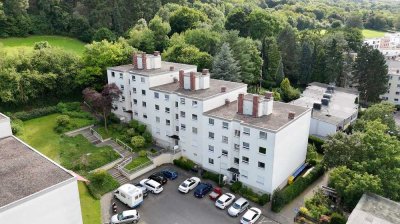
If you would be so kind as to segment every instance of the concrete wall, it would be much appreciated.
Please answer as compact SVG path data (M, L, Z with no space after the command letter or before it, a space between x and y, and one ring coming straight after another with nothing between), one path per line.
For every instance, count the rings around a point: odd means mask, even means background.
M47 190L31 195L29 199L19 201L13 206L5 207L5 210L0 209L0 223L25 224L30 223L34 224L38 223L43 224L82 224L82 217L77 181L75 180L68 180L67 183L62 183L59 185L53 186L55 189Z
M337 129L336 125L332 124L319 120L312 118L311 121L310 126L310 130L309 134L311 135L322 136L327 136L336 133Z
M10 122L11 122L9 117L7 117L4 115L0 113L0 138L5 138L3 137L11 136L12 134L11 126Z

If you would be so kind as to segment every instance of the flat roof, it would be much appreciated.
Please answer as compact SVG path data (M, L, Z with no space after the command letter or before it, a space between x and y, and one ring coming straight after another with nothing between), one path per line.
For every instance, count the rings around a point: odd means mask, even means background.
M196 65L192 65L177 63L162 61L161 62L161 68L153 69L135 69L133 65L134 64L129 64L112 67L110 67L107 69L122 72L128 72L134 74L145 76L155 76L170 73L170 67L172 66L174 67L174 71L178 71L182 69L184 70L189 69L196 69L197 67Z
M6 116L1 113L0 114L0 120L8 118Z
M31 148L12 135L11 136L0 139L0 207L4 206L43 190L57 184L70 179L74 177L65 170L53 162Z
M361 223L366 224L396 224L400 223L400 203L391 200L375 194L369 193L365 193L361 198L357 205L349 217L347 224L357 224Z
M338 87L335 87L334 92L328 106L321 105L321 110L313 110L313 118L327 122L333 124L338 124L349 118L353 115L358 112L358 104L356 103L356 99L359 95L357 90L350 89ZM321 100L326 90L329 85L315 82L313 82L305 89L300 98L289 103L291 104L309 108L313 108L313 104L317 102L321 103Z
M225 80L210 79L210 87L207 89L195 90L195 91L183 89L179 87L179 82L175 83L171 83L150 88L150 89L154 91L158 91L170 93L175 93L175 94L187 97L192 98L203 100L211 97L233 91L243 87L247 86L246 84L237 82L223 81ZM226 91L225 93L221 93L221 89L222 85L226 87Z
M233 101L229 105L225 105L209 111L204 114L208 116L225 119L226 120L235 120L243 122L244 124L262 129L266 129L274 131L279 131L283 127L297 119L297 118L302 116L306 112L310 110L309 108L302 107L286 103L275 101L273 103L273 109L271 115L266 115L256 118L249 115L241 115L237 113L238 109L238 105L237 101ZM293 120L288 119L288 112L295 112L295 119ZM250 93L246 95L251 95Z

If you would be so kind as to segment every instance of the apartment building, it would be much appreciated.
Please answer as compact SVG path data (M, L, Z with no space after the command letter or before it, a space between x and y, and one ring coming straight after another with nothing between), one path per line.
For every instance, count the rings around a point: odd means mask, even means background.
M77 179L66 170L17 138L13 136L11 130L10 119L4 115L0 113L0 219L0 223L24 224L28 223L59 224L82 224L82 219Z
M247 84L212 79L207 69L197 73L197 66L187 65L162 61L158 51L153 54L134 54L132 64L108 68L108 83L115 83L122 89L123 93L120 99L114 103L114 113L123 120L128 121L134 118L147 125L157 143L165 147L179 147L184 156L194 161L205 169L226 175L229 180L241 182L259 191L272 193L274 189L285 184L287 179L305 160L309 128L311 116L311 109L273 101L272 93L268 93L264 96L247 94Z
M394 105L399 105L400 103L400 61L396 60L387 60L386 62L388 66L388 73L389 77L388 86L388 92L380 96L382 100L390 102L396 104Z
M364 40L364 43L369 45L373 47L374 49L378 49L387 59L392 59L400 56L400 33L386 33L384 37L376 38L369 38Z

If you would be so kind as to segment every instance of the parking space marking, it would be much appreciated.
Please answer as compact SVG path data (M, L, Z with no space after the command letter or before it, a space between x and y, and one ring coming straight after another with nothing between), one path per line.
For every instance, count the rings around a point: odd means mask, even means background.
M276 222L262 215L260 218L262 218L256 223L259 224L274 223L274 224L278 222Z

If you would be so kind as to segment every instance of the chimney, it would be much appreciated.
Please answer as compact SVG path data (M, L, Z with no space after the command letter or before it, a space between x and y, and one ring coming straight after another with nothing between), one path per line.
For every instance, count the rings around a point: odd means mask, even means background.
M184 87L184 70L179 70L179 88L183 89Z
M195 85L195 75L196 73L192 71L191 73L190 71L190 87L192 91L196 90Z
M134 69L138 69L138 61L137 54L135 53L134 52L133 57L132 61L133 59L132 64L133 62Z
M240 93L238 97L238 114L241 114L242 116L243 112L243 108L244 94L242 93Z
M226 92L226 87L224 86L221 87L221 91L222 93Z
M289 120L293 120L295 117L295 112L291 111L288 113L288 118Z
M147 55L144 51L142 54L142 65L143 69L147 69Z
M169 70L172 71L176 70L175 69L174 66L170 66Z
M252 113L253 117L258 117L258 113L259 101L259 96L253 96L253 108Z
M229 99L225 99L225 104L226 106L230 105L230 100Z
M209 73L209 69L203 69L202 71L202 75L207 75Z
M153 54L155 56L159 56L160 54L160 52L158 51L154 51Z
M273 93L268 91L266 92L265 93L265 98L267 99L271 99L273 95Z

